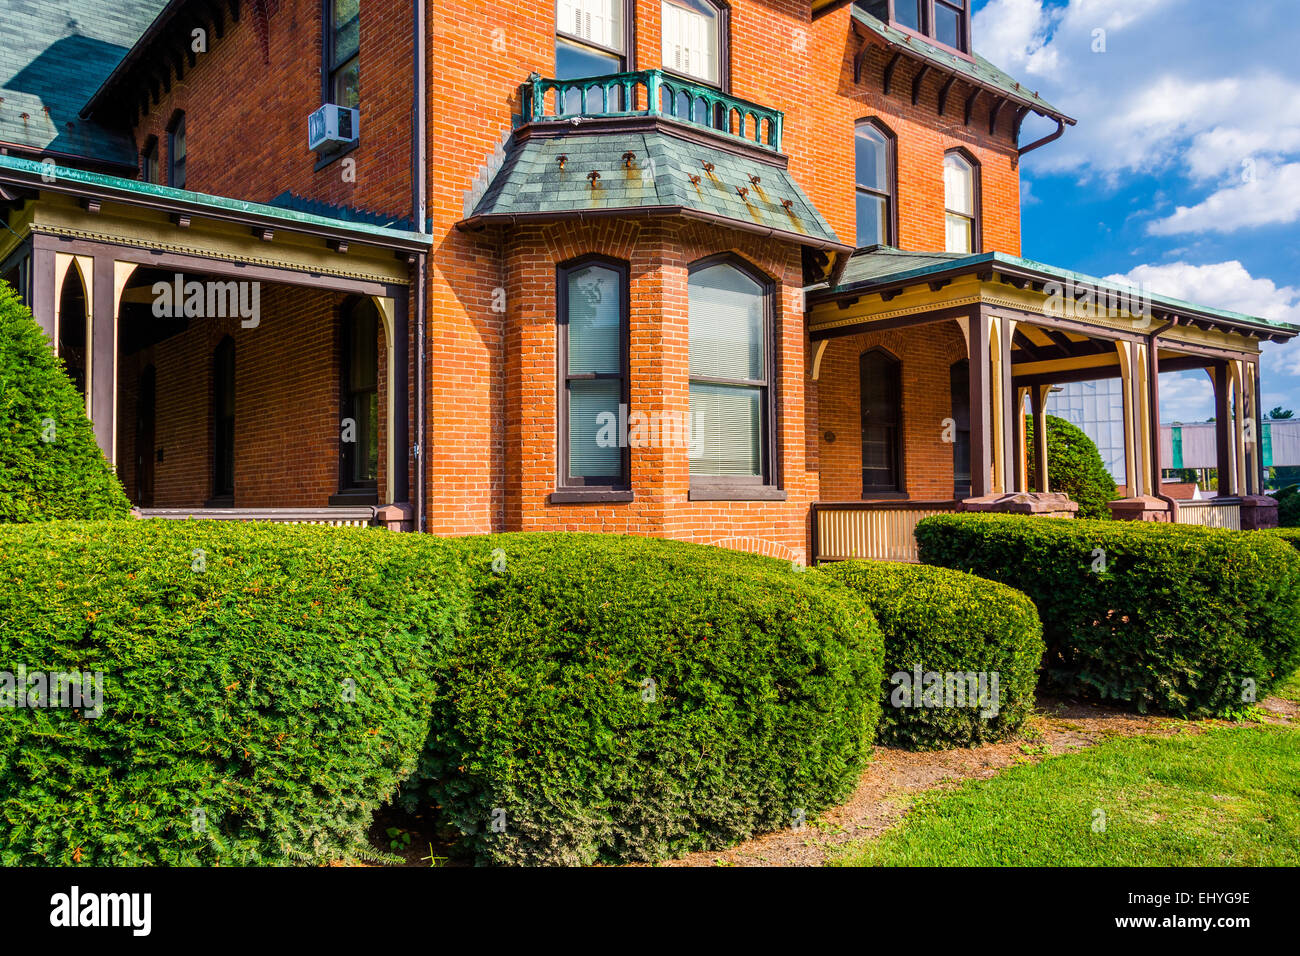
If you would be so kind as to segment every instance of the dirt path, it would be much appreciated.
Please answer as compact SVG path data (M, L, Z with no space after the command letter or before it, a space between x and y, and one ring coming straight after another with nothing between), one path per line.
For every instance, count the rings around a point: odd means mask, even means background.
M879 746L858 787L845 804L827 811L800 831L791 829L763 835L722 851L699 852L659 864L663 866L820 866L834 849L852 841L879 835L903 817L914 798L924 791L955 786L965 780L989 778L1009 766L1096 745L1110 738L1199 732L1211 722L1194 722L1137 714L1093 704L1058 700L1040 700L1038 711L1017 741L938 752L911 752ZM1269 723L1300 722L1300 705L1271 697L1260 706Z

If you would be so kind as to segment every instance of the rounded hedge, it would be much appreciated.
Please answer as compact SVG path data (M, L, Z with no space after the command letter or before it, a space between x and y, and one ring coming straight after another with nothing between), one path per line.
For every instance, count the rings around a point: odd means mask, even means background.
M947 568L880 562L847 562L824 565L820 571L851 587L867 601L883 633L885 654L881 721L877 741L911 749L926 750L986 743L1013 737L1033 709L1037 673L1044 651L1041 622L1032 603L1024 594L997 583Z
M480 863L568 864L661 859L790 825L849 795L867 762L879 712L881 637L862 600L832 581L782 562L679 542L589 534L507 534L464 541L476 599L468 628L445 663L446 682L436 699L428 749L421 764L419 787L403 794L408 808L432 803Z
M131 506L119 481L100 450L85 411L85 401L65 373L46 336L11 287L0 280L0 523L66 519L100 519L126 516Z
M1079 505L1078 517L1104 520L1112 518L1108 503L1117 497L1116 484L1106 468L1095 443L1079 428L1065 419L1048 415L1046 419L1047 433L1047 468L1051 492L1063 492ZM1034 455L1033 418L1026 415L1026 444L1030 487L1039 489Z
M1276 535L1167 524L970 515L945 515L924 519L915 530L922 561L966 571L1010 585L1028 595L1038 609L1047 643L1046 672L1058 690L1130 702L1138 707L1191 716L1239 714L1300 665L1300 555Z
M372 816L414 768L427 735L438 661L458 626L464 589L454 547L439 541L377 531L211 522L48 523L0 528L0 667L35 672L102 672L102 709L14 709L0 718L0 865L283 864L372 855L364 838ZM17 702L11 678L9 706Z

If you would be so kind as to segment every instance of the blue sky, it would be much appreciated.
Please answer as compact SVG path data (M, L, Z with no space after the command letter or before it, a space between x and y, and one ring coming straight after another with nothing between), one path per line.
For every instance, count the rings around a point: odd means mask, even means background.
M974 48L1080 122L1060 140L1026 156L1022 168L1024 256L1093 274L1142 281L1149 290L1201 303L1300 324L1300 44L1300 2L1286 0L975 0ZM1300 413L1300 342L1264 347L1263 408L1283 405ZM1212 390L1204 372L1161 375L1163 420L1201 421L1212 414ZM1033 117L1025 123L1024 142L1055 127Z

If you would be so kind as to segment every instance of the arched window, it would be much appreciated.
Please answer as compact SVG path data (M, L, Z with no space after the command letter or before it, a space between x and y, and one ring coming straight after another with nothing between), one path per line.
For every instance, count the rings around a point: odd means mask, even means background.
M971 431L969 369L969 360L962 359L950 366L950 392L951 414L954 424L953 447L954 499L961 500L971 496L971 456L970 435Z
M690 469L693 494L713 488L727 495L727 486L775 486L773 462L772 405L772 320L770 283L730 257L708 259L692 267L688 283L689 336L689 394L691 421Z
M377 309L371 299L359 299L346 310L343 323L341 410L342 427L340 496L350 492L349 501L356 503L376 503L379 456L380 452L378 382L380 321Z
M168 151L167 162L168 176L167 185L180 189L185 189L187 182L187 131L186 116L184 112L178 111L174 115L168 127Z
M864 498L876 494L902 493L901 444L901 362L884 350L876 349L863 354L860 359L860 397L862 428L862 465Z
M981 246L979 211L980 198L979 194L978 167L964 152L954 150L945 155L944 165L945 207L945 248L947 252L960 253L978 253Z
M560 394L558 490L590 488L622 491L630 487L630 451L623 428L628 419L627 335L628 317L628 271L625 263L601 257L589 256L561 266L558 271L558 336Z
M213 504L233 506L235 437L235 345L231 337L226 335L214 350L212 406L214 443Z
M857 226L857 243L858 248L878 244L892 245L894 241L894 189L895 177L893 136L876 122L868 120L858 124L855 136L855 167Z
M706 0L661 0L662 63L665 69L714 86L726 87L726 68L725 60L727 19L725 7Z

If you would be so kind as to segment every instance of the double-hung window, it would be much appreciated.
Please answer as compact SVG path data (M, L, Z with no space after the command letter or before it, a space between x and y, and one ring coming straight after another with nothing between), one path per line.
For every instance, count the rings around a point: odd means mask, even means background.
M894 201L893 197L895 176L893 165L894 148L893 137L873 121L865 121L858 125L855 137L855 162L857 233L856 243L859 248L877 244L893 244Z
M358 108L359 101L360 0L327 0L327 16L325 42L326 77L324 94L326 102L349 108Z
M627 369L628 273L626 264L602 257L587 257L561 266L558 271L558 337L560 401L559 491L582 489L613 491L629 488L629 444L624 430L627 419L628 387Z
M732 489L740 493L763 487L775 487L772 388L772 321L770 284L729 258L706 260L693 268L688 279L689 345L689 397L691 421L690 464L692 492Z
M724 11L706 0L661 0L662 60L665 68L674 72L714 86L723 86L723 44L725 28Z
M564 80L601 76L623 72L627 63L627 11L624 0L556 0L556 78ZM621 110L621 91L614 87L604 90L593 86L588 92L585 112L592 113ZM569 90L564 105L565 113L584 113L581 90Z
M187 126L185 113L177 112L168 127L168 185L180 189L185 189L187 181Z
M945 251L953 253L976 253L980 251L979 186L977 175L978 167L960 151L950 151L944 159L945 215Z

